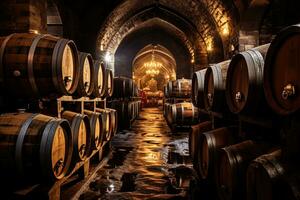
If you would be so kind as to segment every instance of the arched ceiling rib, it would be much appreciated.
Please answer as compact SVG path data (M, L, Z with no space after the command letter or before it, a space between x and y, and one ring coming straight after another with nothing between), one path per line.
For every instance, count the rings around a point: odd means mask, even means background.
M189 32L199 34L197 43L203 42L206 47L209 42L213 42L218 47L222 46L222 38L219 33L224 25L228 25L232 35L236 34L232 31L237 21L232 21L235 7L231 4L229 6L224 4L221 0L187 0L183 1L179 0L158 0L160 1L148 0L142 1L138 0L125 1L116 8L107 19L98 36L98 47L101 47L103 50L114 51L119 43L114 41L122 40L131 30L126 24L131 23L137 27L143 17L136 17L140 14L143 16L145 10L152 9L152 17L156 17L160 18L162 15L161 9L159 15L157 12L158 8L163 9L173 14L181 17L181 23L186 24L188 22L193 26L196 31ZM203 49L198 47L197 50L203 53ZM155 12L153 12L153 8L157 8ZM200 42L199 37L203 40Z

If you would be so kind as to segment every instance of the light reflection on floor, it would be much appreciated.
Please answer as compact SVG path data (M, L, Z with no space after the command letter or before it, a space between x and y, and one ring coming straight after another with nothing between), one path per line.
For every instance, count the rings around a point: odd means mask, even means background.
M130 131L125 131L115 136L113 140L113 153L112 157L106 166L102 169L98 171L98 175L90 185L89 190L84 192L79 199L187 199L187 192L190 181L194 175L188 153L188 134L185 132L174 134L171 133L162 115L162 111L157 108L145 108L142 112Z

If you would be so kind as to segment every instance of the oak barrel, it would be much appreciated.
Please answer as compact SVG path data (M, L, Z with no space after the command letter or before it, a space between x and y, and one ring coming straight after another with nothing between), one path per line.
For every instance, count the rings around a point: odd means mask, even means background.
M199 115L198 109L191 103L189 102L184 102L182 103L172 104L171 109L171 114L170 123L172 124L188 126L189 125L193 125L198 123Z
M77 162L85 160L89 154L91 146L91 129L89 119L86 115L81 114L69 111L64 111L62 114L62 118L67 119L69 122L71 126L73 143L73 148L72 163L73 167Z
M21 97L28 98L45 96L49 94L59 96L66 95L70 95L74 93L78 84L79 75L78 64L79 66L76 44L71 40L56 37L46 34L39 35L28 33L17 33L4 37L0 37L0 82L4 82L3 86L7 93L15 97Z
M268 103L275 112L282 115L286 115L290 114L299 110L300 106L300 97L299 93L300 83L299 79L300 69L300 63L299 59L300 53L300 23L286 28L279 32L275 38L272 42L268 50L266 57L264 72L264 79L263 77L265 95Z
M79 56L79 80L77 88L74 95L79 97L90 96L92 93L94 89L95 72L94 70L93 59L91 55L87 53L82 52L78 52Z
M286 168L283 164L281 160L281 150L277 150L271 153L263 155L259 157L252 161L247 170L247 200L276 200L287 199L285 190L287 189L284 182L283 178L286 173Z
M204 86L205 74L207 69L203 69L199 71L198 71L193 74L192 83L192 91L191 95L192 101L195 106L199 108L205 108L204 103Z
M189 153L193 163L194 168L196 171L197 172L199 171L198 166L198 156L195 155L198 155L200 135L212 129L212 125L211 121L205 121L191 127L191 129L189 133Z
M22 178L26 181L38 180L43 182L54 181L62 178L65 176L70 165L72 153L72 137L70 125L65 119L59 119L40 114L24 113L9 113L0 115L0 135L1 139L0 144L0 176L3 180L12 181L12 179L17 179L18 183Z
M111 69L105 69L105 83L104 87L105 89L104 96L107 97L111 97L113 93L114 87L113 82L114 84L113 78L113 74Z
M260 46L238 54L233 57L230 63L227 74L226 85L226 98L228 106L231 112L236 113L240 113L247 114L251 115L259 113L263 113L267 106L263 89L263 82L264 62L266 54L270 44L267 44Z
M103 121L106 122L102 125L104 125L103 137L101 138L103 138L103 142L108 141L110 139L111 135L111 118L109 110L106 109L96 108L96 112L100 113L102 115L103 119Z
M222 148L220 152L218 175L217 179L217 183L218 191L220 199L229 200L242 199L246 199L246 172L247 168L251 161L257 157L269 152L272 148L272 146L263 143L255 142L251 140L248 140L237 144Z
M91 152L96 149L97 150L99 150L101 147L102 143L101 139L102 140L101 136L103 135L103 126L101 116L101 114L96 112L86 110L85 109L84 114L88 116L90 122L91 136L91 145L90 152Z
M191 96L191 81L190 79L186 79L182 78L177 80L171 81L168 84L168 93L169 97L186 98L192 97Z
M104 62L98 61L100 60L95 60L94 63L94 87L93 91L91 95L93 97L100 97L104 96L105 90L105 67L103 63Z
M132 97L134 92L134 85L132 79L125 77L114 77L113 82L114 80L114 89L112 97L115 98L125 98Z
M233 143L235 139L234 135L237 131L237 127L221 127L223 128L218 128L201 134L200 136L199 134L199 147L197 152L199 173L202 179L210 179L210 181L215 179L216 177L215 170L216 172L216 166L218 166L218 153L220 149L228 145L233 144Z
M110 137L106 139L108 140L112 139L113 136L117 133L118 127L118 120L117 111L115 109L107 108L105 109L109 111L110 125L109 132L110 130Z
M228 60L211 66L207 68L205 75L204 88L204 105L206 110L209 110L217 112L222 112L226 106L225 101L225 95L226 83L227 71L229 66L230 60Z

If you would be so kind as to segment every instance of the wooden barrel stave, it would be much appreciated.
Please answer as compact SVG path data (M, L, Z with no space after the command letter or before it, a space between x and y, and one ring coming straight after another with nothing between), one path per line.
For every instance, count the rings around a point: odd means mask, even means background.
M199 145L197 157L198 161L198 165L199 173L203 180L204 179L208 179L211 181L215 179L216 178L215 169L218 163L217 164L218 158L218 151L222 148L228 145L233 144L235 138L234 137L235 132L237 131L236 127L224 127L216 129L201 134L199 137Z
M211 121L206 121L199 124L192 126L190 131L189 134L189 153L193 163L193 166L197 173L199 172L198 165L198 156L195 155L198 155L200 135L212 129L212 125Z
M90 152L95 149L98 150L101 148L101 139L100 134L101 136L101 130L103 129L102 124L100 121L100 117L101 117L99 113L86 110L84 112L85 116L86 114L89 118L91 130L91 145Z
M195 106L200 108L204 108L204 86L205 74L207 69L203 69L199 71L198 71L193 74L192 83L192 92L191 97L192 95L192 101Z
M80 74L79 79L78 86L74 95L80 97L90 96L92 93L94 89L95 76L95 72L94 68L93 59L91 55L87 53L81 52L79 52L79 68Z
M104 84L105 91L103 96L107 97L111 97L113 93L114 87L113 82L114 84L113 78L113 74L111 69L107 69L106 67L105 72L105 86Z
M300 96L298 90L300 87L299 75L300 71L299 62L299 47L300 25L298 24L286 28L279 32L271 43L266 57L264 73L264 90L266 98L268 103L275 112L281 115L287 115L295 112L299 110L300 106Z
M72 165L74 165L78 162L80 161L84 161L87 157L91 147L91 129L89 120L87 116L88 115L84 115L77 113L69 111L64 111L62 114L62 118L67 119L70 123L73 136L73 148Z
M214 65L208 68L207 69L205 74L204 87L204 105L206 110L211 110L217 112L222 112L224 109L226 105L224 104L225 100L226 79L227 75L227 71L229 66L230 60L228 60Z
M267 113L267 107L266 101L264 96L263 85L263 80L264 62L266 54L270 44L266 44L261 46L260 46L238 54L234 56L230 63L227 74L226 87L226 98L228 106L231 112L252 115L259 113Z
M91 95L91 97L100 97L104 96L105 90L105 67L103 63L104 62L98 61L100 60L95 60L94 63L94 72L95 70L94 77L94 87L93 91Z
M25 113L8 113L0 116L0 133L2 140L0 143L0 169L5 170L0 176L5 179L9 178L7 182L17 180L31 181L38 180L44 182L51 182L64 177L70 165L72 152L72 139L70 126L66 120L62 120L39 114Z
M182 103L172 104L170 114L170 122L171 124L184 125L193 125L198 123L199 114L198 110L193 104L188 102L186 102Z
M219 167L217 181L217 185L220 198L228 200L231 199L241 199L245 198L246 188L246 172L247 168L251 161L257 157L269 152L275 148L271 145L252 141L253 140L248 140L237 144L222 148L220 152Z
M24 97L26 98L35 96L36 97L45 96L50 94L61 95L66 95L73 94L77 87L79 75L77 70L78 62L77 50L73 41L59 38L49 35L38 35L27 33L20 34L12 34L5 39L1 45L0 65L2 65L5 88L10 95L17 97ZM18 90L12 89L14 88L18 88Z
M191 80L189 79L177 79L179 80L171 81L169 82L167 86L168 87L167 91L168 90L169 97L185 98L189 98L191 95Z

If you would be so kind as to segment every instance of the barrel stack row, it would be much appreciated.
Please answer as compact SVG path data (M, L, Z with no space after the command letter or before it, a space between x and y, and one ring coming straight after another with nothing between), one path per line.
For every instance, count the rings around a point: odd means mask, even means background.
M117 128L117 115L115 110L109 109L99 109L95 112L85 110L83 114L67 111L63 111L61 119L40 114L26 113L9 113L0 115L0 134L2 139L0 145L0 168L4 170L0 174L2 180L13 181L32 181L51 182L61 179L70 173L78 162L86 160L91 155L93 151L97 151L116 134Z
M78 162L85 161L96 151L98 151L116 134L118 118L116 110L95 108L91 111L83 109L81 113L74 112L62 109L58 109L59 118L37 113L27 113L23 111L0 114L0 135L2 139L0 143L0 168L4 170L0 171L0 177L8 183L23 183L32 181L36 183L55 182L73 173ZM78 52L75 43L70 40L46 34L17 33L4 37L0 37L0 78L1 92L9 100L25 100L29 101L40 99L56 99L62 96L73 96L73 100L81 97L98 98L104 98L112 95L113 89L113 75L111 70L105 68L102 62L93 60L92 56L87 53Z
M141 100L139 100L138 95L138 89L136 85L134 83L132 79L126 77L118 76L119 77L114 77L113 81L114 83L114 88L115 88L111 97L111 101L109 102L109 106L117 111L119 124L118 129L119 131L127 129L130 129L132 124L136 118L138 118L139 115L141 110Z
M168 83L164 88L165 102L163 108L163 112L166 120L168 124L174 131L176 127L189 127L198 123L199 115L198 109L190 102L192 85L192 81L189 79L179 79L177 80L168 82Z
M97 60L93 60L92 56L88 53L78 52L75 44L72 40L56 37L48 34L16 33L5 37L0 37L0 62L1 70L0 74L1 88L7 95L17 98L34 98L49 97L53 96L57 98L64 95L72 95L75 97L104 97L111 96L113 91L113 75L111 69L106 69L102 62Z
M296 125L299 121L300 97L297 92L297 88L300 88L299 42L300 34L300 25L294 25L281 31L270 44L263 45L235 55L232 59L213 65L194 74L192 82L192 103L199 108L200 112L209 111L223 113L229 112L235 115L251 117L255 120L260 119L272 120L279 119L278 130L273 132L274 138L280 136L281 140L266 139L266 137L253 137L242 132L248 132L239 124L222 127L216 127L213 121L204 121L192 127L189 140L189 148L194 167L201 179L210 183L216 187L220 199L230 200L239 199L257 200L274 199L298 199L300 189L299 178L299 135L300 127ZM296 119L292 123L289 119Z

